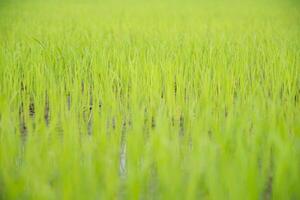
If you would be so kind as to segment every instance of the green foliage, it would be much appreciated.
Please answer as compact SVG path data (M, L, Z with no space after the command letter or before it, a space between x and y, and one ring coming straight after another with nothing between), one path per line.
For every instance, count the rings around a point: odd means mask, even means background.
M52 1L27 0L23 1L2 1L0 9L0 199L300 199L300 92L300 18L299 5L296 1L270 0L258 1L178 1L165 0L143 1L131 0L93 1Z

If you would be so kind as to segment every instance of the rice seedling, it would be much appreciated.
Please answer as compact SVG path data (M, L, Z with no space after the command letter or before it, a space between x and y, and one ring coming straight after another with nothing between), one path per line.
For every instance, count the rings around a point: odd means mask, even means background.
M195 1L164 0L160 1L112 0L64 1L50 0L46 2L38 0L2 0L0 7L0 199L300 199L300 7L298 1L288 0L237 1L233 0Z

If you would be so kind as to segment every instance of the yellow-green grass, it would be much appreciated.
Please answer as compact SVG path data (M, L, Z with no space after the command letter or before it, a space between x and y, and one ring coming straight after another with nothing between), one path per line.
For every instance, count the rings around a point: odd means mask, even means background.
M232 0L198 1L145 0L105 1L62 1L16 0L0 2L0 199L252 199L300 199L300 4L296 1L288 0L236 1Z

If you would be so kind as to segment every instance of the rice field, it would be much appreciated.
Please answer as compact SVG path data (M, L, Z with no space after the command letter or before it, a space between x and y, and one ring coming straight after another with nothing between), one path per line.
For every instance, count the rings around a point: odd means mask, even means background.
M139 0L62 0L0 0L0 200L75 199L231 199L284 199L293 200L300 199L300 4L297 0L215 0L211 1L197 0Z

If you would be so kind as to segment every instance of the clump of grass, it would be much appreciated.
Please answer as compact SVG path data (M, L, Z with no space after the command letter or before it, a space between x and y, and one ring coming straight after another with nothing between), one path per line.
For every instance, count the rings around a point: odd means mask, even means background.
M298 199L300 182L300 134L300 25L299 4L294 1L218 1L210 2L189 0L185 1L104 1L72 2L27 0L0 3L0 189L0 199L214 199Z

